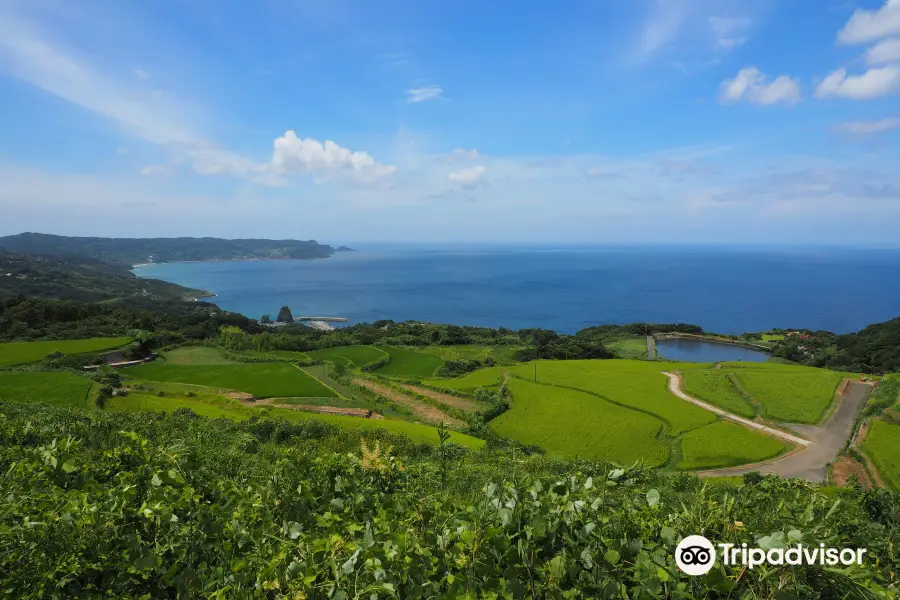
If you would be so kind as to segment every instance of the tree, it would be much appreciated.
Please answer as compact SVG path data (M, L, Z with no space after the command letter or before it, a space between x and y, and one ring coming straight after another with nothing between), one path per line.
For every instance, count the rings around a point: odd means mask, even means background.
M283 306L279 311L277 318L277 322L289 323L293 323L294 321L290 308L287 306Z
M261 317L259 322L262 324L270 324L271 322L271 318L269 314L263 314Z

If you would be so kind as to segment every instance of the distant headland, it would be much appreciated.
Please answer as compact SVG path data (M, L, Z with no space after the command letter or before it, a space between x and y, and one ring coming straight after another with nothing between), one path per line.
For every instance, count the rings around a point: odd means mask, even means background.
M29 232L0 238L0 248L9 252L34 255L62 255L87 257L110 264L129 267L155 263L248 260L328 258L337 252L348 252L353 250L342 245L337 248L311 240L225 239L209 237L199 238L182 237L176 238L123 238L71 237Z

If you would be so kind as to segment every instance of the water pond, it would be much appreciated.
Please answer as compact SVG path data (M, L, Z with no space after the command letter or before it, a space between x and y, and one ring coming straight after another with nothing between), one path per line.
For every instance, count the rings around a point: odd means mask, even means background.
M658 357L665 359L690 362L725 362L732 361L755 362L766 362L769 357L767 353L736 345L691 339L659 339L656 344Z

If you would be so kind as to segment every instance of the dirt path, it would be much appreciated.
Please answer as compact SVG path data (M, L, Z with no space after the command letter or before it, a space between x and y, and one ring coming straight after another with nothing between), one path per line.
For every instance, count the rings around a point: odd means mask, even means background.
M753 421L733 414L723 410L716 406L709 404L691 396L682 390L682 384L680 375L676 373L663 372L669 379L669 391L674 395L682 399L727 419L732 420L748 427L756 429L773 436L778 437L794 444L798 444L804 446L808 446L812 444L810 441L780 430Z
M812 442L799 451L763 464L700 472L696 474L703 476L734 476L756 471L766 474L770 473L789 478L799 478L814 482L824 482L826 478L826 464L836 457L852 432L854 422L864 406L872 390L872 386L866 383L851 381L847 387L840 405L831 418L823 427L803 427L804 432L815 433Z
M376 419L385 419L382 415L371 410L358 408L346 408L316 405L277 404L270 404L268 405L280 408L325 414L348 416Z
M464 426L464 422L448 415L437 407L432 406L400 392L386 385L379 384L372 381L360 378L354 378L353 383L361 386L387 399L411 409L414 415L424 421L435 424L443 422L451 426Z
M468 413L474 413L479 411L482 407L477 403L468 399L409 384L398 384L400 387L410 391L430 398L440 403L453 407L458 408Z

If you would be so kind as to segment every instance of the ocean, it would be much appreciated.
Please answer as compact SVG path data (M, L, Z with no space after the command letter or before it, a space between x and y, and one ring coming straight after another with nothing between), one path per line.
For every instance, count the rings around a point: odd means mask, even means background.
M698 324L708 331L731 334L775 328L824 329L844 334L900 315L900 250L685 247L477 247L367 246L326 259L241 261L157 264L135 267L135 274L211 291L218 306L258 319L263 313L275 317L283 304L289 306L295 316L342 316L355 323L384 319L411 320L505 328L545 328L568 334L596 324L642 322Z

